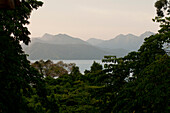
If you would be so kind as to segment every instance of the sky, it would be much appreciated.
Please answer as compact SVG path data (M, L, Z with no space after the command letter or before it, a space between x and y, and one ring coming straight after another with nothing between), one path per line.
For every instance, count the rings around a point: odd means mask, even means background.
M146 31L157 32L159 28L158 24L153 22L151 18L154 18L156 14L156 9L154 8L154 4L156 0L40 0L44 2L43 6L38 9L39 10L34 10L32 14L30 19L30 23L28 27L31 33L31 37L40 37L47 33L55 35L59 34L59 33L68 35L86 40L90 38L96 38L106 40L113 38L120 34L126 34L130 33L138 36Z

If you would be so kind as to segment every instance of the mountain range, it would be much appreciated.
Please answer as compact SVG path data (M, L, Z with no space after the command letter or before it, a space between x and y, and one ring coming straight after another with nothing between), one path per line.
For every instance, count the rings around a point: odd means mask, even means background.
M114 55L118 57L121 57L125 55L129 52L138 50L139 48L142 44L145 38L155 34L151 32L146 32L138 36L136 36L132 34L129 34L125 35L121 34L112 39L108 40L104 40L93 38L90 39L86 41L82 40L79 38L72 37L68 35L64 34L53 35L45 33L42 37L32 38L31 39L31 43L28 47L22 44L23 50L29 55L28 59L33 60L45 59L60 60L87 60L101 59L106 55Z
M129 51L137 51L140 47L144 41L144 37L145 38L149 36L154 35L154 34L155 33L151 32L148 31L144 33L139 36L136 36L132 34L129 34L125 35L121 34L112 39L108 40L102 40L93 38L86 41L92 45L102 48L117 49L121 49L119 48L125 49Z

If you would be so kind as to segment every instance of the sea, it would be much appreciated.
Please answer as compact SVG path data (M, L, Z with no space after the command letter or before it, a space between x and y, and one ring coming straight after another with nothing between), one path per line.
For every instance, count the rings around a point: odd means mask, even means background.
M78 66L81 73L84 74L85 69L86 70L90 70L90 68L94 62L94 61L101 64L101 65L105 65L102 63L102 60L50 60L53 61L55 63L60 62L58 61L63 61L63 62L68 64L71 63L75 63L76 65L77 66ZM38 60L31 60L30 59L31 63L33 63Z

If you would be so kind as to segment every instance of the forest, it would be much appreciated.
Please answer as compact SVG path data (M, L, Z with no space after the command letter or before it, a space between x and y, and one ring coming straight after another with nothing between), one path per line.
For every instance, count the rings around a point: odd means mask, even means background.
M22 42L27 45L30 43L29 31L27 27L31 13L33 10L43 6L43 2L36 0L22 0L21 3L11 10L0 9L0 113L170 113L170 85L169 87L170 80L169 76L170 70L169 46L170 38L170 0L158 0L155 2L156 16L153 21L160 24L160 28L157 34L147 37L138 51L128 53L125 57L118 58L115 56L104 56L103 61L105 64L103 69L101 64L94 62L92 65L90 70L86 70L83 75L80 73L79 68L74 64L65 64L62 62L56 64L49 60L45 61L41 60L31 64L27 57L28 55L24 53L20 44Z

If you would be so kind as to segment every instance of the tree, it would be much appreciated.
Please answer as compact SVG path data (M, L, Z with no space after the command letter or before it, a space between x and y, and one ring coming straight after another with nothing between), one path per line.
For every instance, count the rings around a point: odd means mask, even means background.
M102 81L103 77L103 69L102 65L94 61L92 65L90 70L85 70L84 74L85 72L85 76L84 79L86 79L86 83L88 80L89 84L94 85L98 85L96 84L100 85L101 85L101 84L103 80Z
M122 58L118 58L110 56L105 57L104 61L112 62L104 67L106 67L107 79L108 81L106 88L108 88L107 92L112 92L111 98L107 107L105 108L111 108L109 112L158 112L156 113L163 112L168 112L169 100L163 102L163 106L160 105L164 99L168 99L169 95L168 91L169 73L168 75L169 69L169 57L164 46L169 45L170 39L170 25L169 27L170 20L169 16L170 12L170 0L159 0L154 4L157 9L157 15L154 20L160 24L160 29L158 34L146 38L143 44L137 52L131 52L126 56Z
M48 77L46 76L56 77L63 76L61 75L67 74L72 72L73 68L75 65L75 63L71 63L67 64L62 62L63 61L60 61L56 63L54 63L50 60L45 61L41 60L39 61L37 61L31 64L31 65L39 71L43 76Z
M37 72L37 71L30 66L30 62L27 60L26 56L27 56L22 50L20 43L20 41L23 41L23 43L28 44L30 41L29 35L30 33L25 25L30 23L29 22L28 20L33 9L37 9L40 6L42 6L42 2L35 0L22 0L21 5L12 10L0 10L0 47L1 45L0 52L0 90L0 111L6 113L18 113L22 112L23 113L29 111L25 98L31 94L31 87L34 86L38 85L42 80L41 81L41 77Z
M170 64L170 60L169 56L165 55L163 56L152 63L148 66L140 73L139 77L136 82L138 83L135 89L136 93L136 100L135 104L134 109L136 112L140 111L147 112L164 113L162 112L168 113L169 102L170 90L169 86L170 78L169 80L170 67L169 69Z
M168 17L170 14L170 1L168 0L157 0L157 3L156 1L155 6L157 10L157 16L152 20L160 23L160 26L161 30L160 28L159 33L163 33L168 32L170 31L170 17Z

